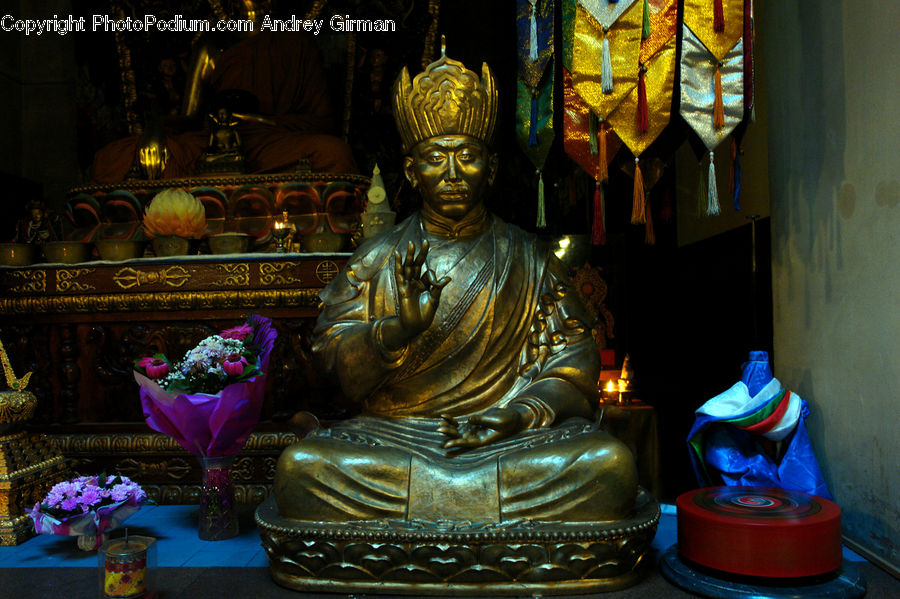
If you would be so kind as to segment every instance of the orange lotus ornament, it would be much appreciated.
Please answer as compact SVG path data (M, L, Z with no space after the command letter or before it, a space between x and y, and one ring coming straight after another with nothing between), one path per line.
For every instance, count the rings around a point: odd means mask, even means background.
M205 208L201 202L187 191L180 189L167 189L155 195L145 212L143 222L143 228L149 238L172 236L187 238L200 238L205 234L206 228Z

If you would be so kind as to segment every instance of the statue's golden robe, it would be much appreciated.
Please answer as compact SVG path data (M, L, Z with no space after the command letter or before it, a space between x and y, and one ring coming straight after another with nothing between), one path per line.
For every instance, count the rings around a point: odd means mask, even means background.
M574 292L564 266L536 237L488 215L469 228L427 233L418 213L390 231L360 246L344 271L319 294L325 305L317 323L313 349L328 372L337 376L345 393L362 406L362 416L317 431L283 453L276 478L276 495L282 516L307 520L394 519L461 520L495 522L525 519L582 521L619 518L627 515L637 493L634 460L625 446L595 428L591 402L600 370L599 355L589 331L592 317ZM405 253L409 241L419 248L426 239L430 242L427 264L437 278L449 276L432 326L399 352L387 352L378 340L379 320L398 314L393 252ZM482 448L447 453L441 446L447 438L436 430L443 414L464 422L469 416L514 403L525 404L535 416L533 428Z

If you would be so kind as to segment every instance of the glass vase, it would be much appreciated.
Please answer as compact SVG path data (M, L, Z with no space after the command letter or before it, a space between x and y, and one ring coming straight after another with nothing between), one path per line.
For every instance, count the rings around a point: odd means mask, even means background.
M238 534L238 525L234 486L230 472L233 456L209 457L200 456L199 460L203 471L203 476L199 498L200 504L198 534L200 539L212 541L222 540L234 537Z

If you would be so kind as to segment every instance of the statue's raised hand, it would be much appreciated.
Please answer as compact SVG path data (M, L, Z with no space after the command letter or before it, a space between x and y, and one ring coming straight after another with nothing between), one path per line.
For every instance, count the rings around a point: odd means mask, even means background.
M399 301L398 326L385 330L385 335L390 334L391 345L398 346L407 342L426 330L433 322L443 288L450 282L450 278L446 276L437 281L435 276L425 263L429 247L428 241L424 241L417 256L414 242L409 242L405 256L401 256L399 251L394 253L394 272Z

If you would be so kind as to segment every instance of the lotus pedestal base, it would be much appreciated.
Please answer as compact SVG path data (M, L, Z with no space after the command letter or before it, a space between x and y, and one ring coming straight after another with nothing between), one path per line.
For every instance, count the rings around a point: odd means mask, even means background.
M276 583L298 591L354 593L359 592L419 595L483 595L496 596L569 594L616 590L635 584L643 575L642 561L654 538L660 514L658 504L648 492L640 492L633 516L625 520L610 522L555 523L526 521L484 524L466 522L372 521L333 523L299 521L280 517L273 496L264 502L256 511L256 520Z

